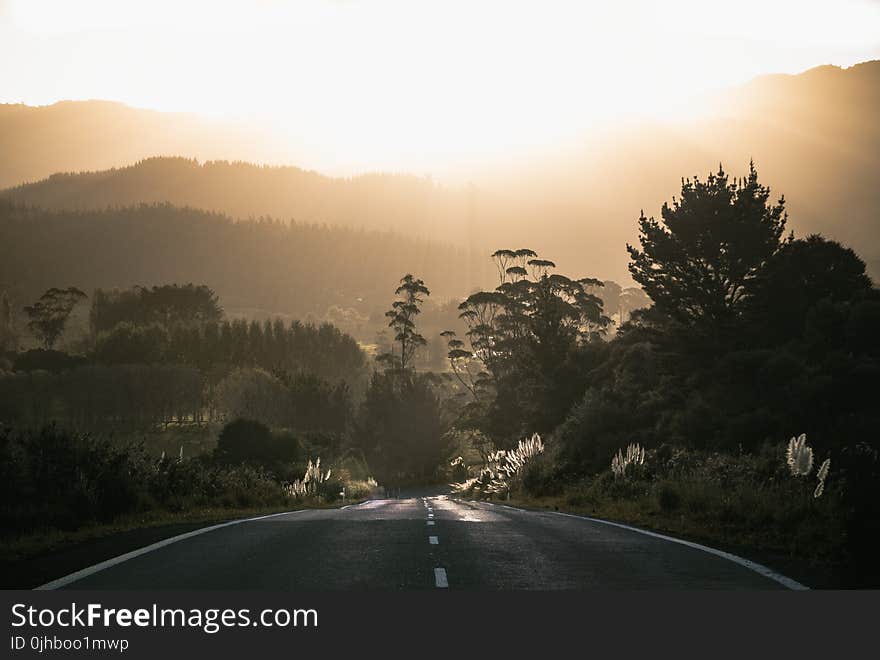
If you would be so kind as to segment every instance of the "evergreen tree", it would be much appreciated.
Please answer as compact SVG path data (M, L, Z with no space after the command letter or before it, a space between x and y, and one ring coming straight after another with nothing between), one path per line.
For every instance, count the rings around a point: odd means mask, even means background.
M629 268L633 278L653 300L658 311L685 325L724 325L741 314L750 291L750 286L764 265L781 248L781 239L787 218L782 197L776 204L769 203L770 189L760 184L754 163L750 163L748 176L743 180L730 181L721 167L704 182L698 179L682 181L681 198L663 206L660 219L639 217L639 248L627 245L631 260Z

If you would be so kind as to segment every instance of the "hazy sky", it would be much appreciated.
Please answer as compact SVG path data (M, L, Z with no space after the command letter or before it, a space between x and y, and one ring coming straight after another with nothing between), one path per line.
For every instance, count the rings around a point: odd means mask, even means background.
M692 96L767 72L798 72L823 63L846 65L880 57L880 2L864 0L738 0L734 2L619 0L611 1L352 0L248 1L204 0L0 0L0 101L46 104L62 99L114 99L136 106L259 120L279 127L293 141L356 167L415 167L548 143L613 115L676 116Z

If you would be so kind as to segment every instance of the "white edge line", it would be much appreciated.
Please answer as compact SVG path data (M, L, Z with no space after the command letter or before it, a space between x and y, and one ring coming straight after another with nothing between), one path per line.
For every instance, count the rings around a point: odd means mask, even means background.
M435 586L438 588L448 588L448 579L445 568L434 568Z
M181 541L222 528L247 522L256 521L286 515L294 514L312 510L313 509L303 509L299 510L283 512L244 519L238 519L215 525L198 529L172 537L161 540L157 542L104 561L82 569L37 587L33 590L55 590L80 580L86 577L150 552L172 544Z
M533 511L501 504L471 500L476 503L483 503L516 511L531 513L546 513L583 520L628 530L652 537L682 545L711 554L735 563L778 583L792 590L810 590L810 587L777 572L764 565L728 552L693 542L624 524L592 517L554 511Z
M374 500L366 500L366 501L354 504L350 504L340 507L339 506L339 510L345 510L352 507L356 507L363 506L372 502Z

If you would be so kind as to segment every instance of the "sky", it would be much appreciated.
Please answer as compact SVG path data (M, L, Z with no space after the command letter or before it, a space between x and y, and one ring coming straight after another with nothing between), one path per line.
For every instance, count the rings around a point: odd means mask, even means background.
M740 0L733 2L621 0L600 2L549 0L255 0L0 0L0 101L43 105L64 99L109 99L140 107L248 121L269 128L326 164L365 169L424 169L476 158L501 158L510 151L545 146L620 117L677 118L695 110L696 100L716 89L745 82L762 73L796 73L821 64L848 65L880 57L880 0Z

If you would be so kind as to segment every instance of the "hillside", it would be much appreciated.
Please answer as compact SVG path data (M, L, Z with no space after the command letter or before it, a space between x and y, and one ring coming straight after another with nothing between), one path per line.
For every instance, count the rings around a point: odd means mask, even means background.
M332 178L293 167L265 167L236 162L198 162L181 158L148 159L129 165L150 154L172 153L190 157L205 153L202 143L170 151L167 142L156 141L151 152L122 157L114 145L124 143L117 123L102 131L94 121L82 135L107 135L89 144L89 158L60 160L29 144L45 145L53 134L66 141L71 124L53 124L47 108L39 139L26 128L9 129L9 108L0 113L0 137L15 134L18 147L6 149L3 165L9 171L44 154L43 176L56 171L102 170L95 162L126 167L52 177L5 191L1 195L22 203L52 208L91 209L163 201L221 212L238 219L268 215L280 218L393 231L455 243L479 254L504 245L528 245L567 270L582 275L600 273L619 281L627 281L625 243L635 241L638 212L659 216L660 206L678 192L681 176L705 176L721 162L733 177L745 174L750 158L756 161L762 180L788 201L789 228L798 234L819 233L852 246L866 261L873 277L880 275L880 227L876 213L880 200L880 129L874 116L880 103L880 60L847 68L821 67L796 75L768 75L714 96L704 118L680 122L641 121L600 128L555 150L511 158L503 174L485 170L472 188L440 186L425 178L400 175L370 175L351 178ZM217 143L210 148L217 158L236 158L242 150ZM0 181L21 181L28 177L6 173ZM150 141L151 131L144 131L143 143Z
M405 175L370 174L348 179L331 177L294 167L264 166L241 162L215 161L204 162L176 157L157 157L143 160L130 166L102 171L76 174L55 174L41 181L11 189L1 194L19 203L54 209L86 210L143 203L169 203L220 212L239 219L267 216L283 219L382 230L395 230L421 236L450 239L466 218L467 200L465 194L438 186L427 179Z
M268 163L279 156L272 146L272 139L267 133L230 122L215 121L191 114L162 112L133 108L120 103L105 101L64 101L46 106L28 106L21 104L0 104L0 189L42 179L56 172L98 170L129 164L150 156L180 154L203 159L216 158L244 158Z
M95 211L49 211L22 208L0 201L0 291L8 290L15 310L29 304L48 288L75 286L89 293L96 288L125 288L173 282L206 283L218 293L228 313L258 318L277 314L307 320L331 319L349 332L362 333L386 325L385 315L400 277L411 270L427 281L435 300L459 295L468 289L468 278L480 277L463 251L441 244L385 233L265 220L257 222L235 222L226 216L164 204Z

